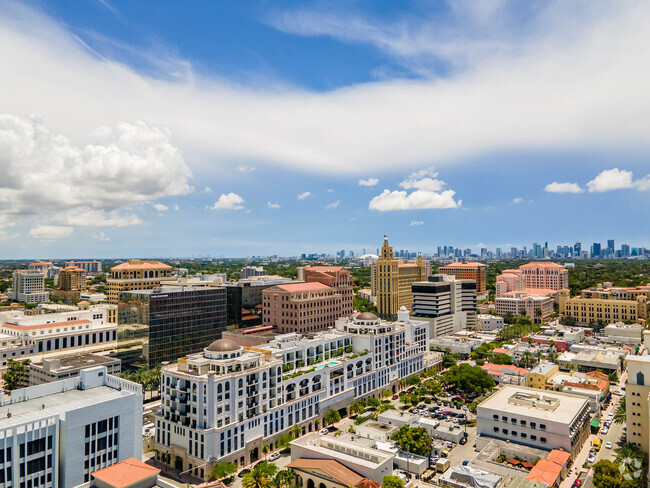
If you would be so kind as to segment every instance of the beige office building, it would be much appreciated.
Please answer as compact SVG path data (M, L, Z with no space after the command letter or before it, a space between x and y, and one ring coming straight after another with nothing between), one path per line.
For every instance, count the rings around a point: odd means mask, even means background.
M596 292L584 289L579 297L570 298L569 290L563 290L558 293L559 310L560 314L573 317L577 324L587 325L593 322L598 322L602 324L608 324L620 322L646 324L650 309L647 294L635 294L634 298L623 295L619 296L611 294Z
M73 266L67 266L60 271L59 276L59 288L63 291L78 291L85 290L86 286L86 271L81 268Z
M107 290L108 302L112 304L118 304L120 293L126 291L152 289L161 285L161 280L168 280L172 275L172 267L158 261L131 260L111 268L110 278L107 279Z
M486 279L486 273L487 267L485 264L474 262L468 263L455 263L438 268L438 273L443 274L452 275L459 279L467 279L476 281L476 292L478 296L483 295L487 292Z
M635 356L629 355L626 359L628 375L625 394L626 394L626 407L627 441L637 447L641 452L647 456L650 452L650 424L649 419L650 404L649 400L650 392L650 356Z

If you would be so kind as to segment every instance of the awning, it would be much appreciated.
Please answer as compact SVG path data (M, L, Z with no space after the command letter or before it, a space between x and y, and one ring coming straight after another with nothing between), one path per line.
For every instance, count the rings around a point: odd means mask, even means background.
M597 419L593 419L595 420L592 420L591 425L592 428L599 428L600 423Z

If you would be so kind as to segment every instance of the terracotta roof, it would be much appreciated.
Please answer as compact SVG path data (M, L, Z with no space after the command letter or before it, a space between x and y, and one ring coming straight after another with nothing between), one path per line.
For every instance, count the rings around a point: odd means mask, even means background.
M337 461L328 459L306 459L302 458L294 461L287 465L288 468L307 469L313 469L318 470L341 483L347 486L355 486L363 480L363 477L358 474Z
M340 266L311 266L306 268L306 271L332 271L330 272L344 271L346 267Z
M529 469L533 468L535 466L532 463L524 461L524 462L521 463L524 468Z
M559 264L548 262L531 262L533 263L528 263L520 266L520 268L544 267L551 268L560 268L565 269L565 267Z
M277 285L267 290L278 289L283 291L294 292L319 291L333 290L330 286L323 284L319 282L308 282L306 283L298 283L282 285Z
M166 264L159 262L135 261L129 261L111 268L111 271L116 270L142 269L172 269L172 267Z
M528 480L537 481L545 483L549 486L553 486L559 478L562 468L562 466L552 461L544 460L540 460L531 470L526 477Z
M503 348L496 348L492 350L492 353L497 354L505 354L507 353L507 349Z
M553 449L549 454L546 459L547 461L551 461L556 463L560 465L565 465L570 458L571 454L570 452L558 449Z
M354 486L357 488L379 488L382 484L378 482L367 478L365 478Z
M456 267L465 268L467 268L486 267L486 265L481 263L475 262L472 262L468 263L454 263L438 268L441 269L451 269Z
M608 380L608 375L599 371L590 371L592 372L587 372L586 375L587 376L594 378L600 378L598 379Z
M134 458L129 458L123 461L91 473L93 477L102 481L116 488L124 488L130 486L154 475L160 474L160 469L155 468Z
M3 327L15 330L22 330L20 331L32 330L42 328L51 328L55 327L76 325L85 324L91 324L91 320L87 320L78 320L62 322L49 323L30 325L22 325L6 323L1 326Z

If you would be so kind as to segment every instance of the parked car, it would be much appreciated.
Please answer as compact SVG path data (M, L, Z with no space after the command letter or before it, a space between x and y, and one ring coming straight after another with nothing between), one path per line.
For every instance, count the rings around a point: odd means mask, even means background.
M269 461L273 461L279 458L280 456L281 455L277 452L275 452L271 454L268 459Z
M458 404L456 404L455 407L457 410L461 410L462 409L462 405Z
M328 428L323 428L325 429L320 430L320 434L327 435L329 431Z
M252 470L249 469L242 469L244 470L240 471L238 475L236 475L240 478L243 478L245 474L246 474Z
M605 435L607 434L609 430L606 424L601 430L601 434Z
M595 463L596 459L597 458L593 455L592 455L590 456L589 456L587 461L590 465L591 464Z
M392 396L393 401L394 400L397 400L399 397L400 396L396 394Z
M607 443L606 441L605 448L608 449L612 449L613 445L614 444L610 441L608 441Z
M461 445L465 445L467 442L467 437L464 437L460 439L459 444Z
M572 488L577 488L581 486L581 480L577 478L573 481Z
M436 405L440 407L441 405L442 407L443 403L442 401L438 401L437 400Z

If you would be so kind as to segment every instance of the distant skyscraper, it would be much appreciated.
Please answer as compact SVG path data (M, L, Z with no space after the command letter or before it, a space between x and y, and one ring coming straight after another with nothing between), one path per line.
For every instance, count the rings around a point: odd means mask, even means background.
M574 256L579 257L580 257L581 249L581 244L580 242L576 242L574 245Z
M626 257L630 255L630 246L626 244L622 244L621 247L621 255L624 257Z
M591 253L591 257L593 258L597 258L601 256L601 244L599 243L594 243L592 244Z
M607 241L607 244L608 254L613 254L615 249L615 240L613 239L611 239Z

